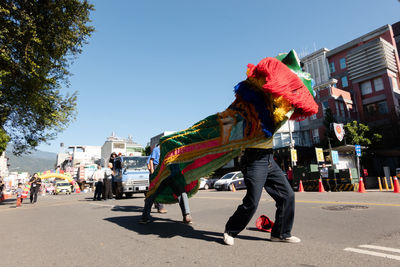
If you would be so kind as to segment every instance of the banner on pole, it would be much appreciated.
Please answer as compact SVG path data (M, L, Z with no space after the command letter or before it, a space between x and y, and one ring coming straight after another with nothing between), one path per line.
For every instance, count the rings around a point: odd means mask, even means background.
M339 151L331 150L332 160L332 164L336 164L335 165L339 164L339 159L338 152Z
M295 149L291 149L291 158L292 162L297 162L297 150Z
M324 162L324 160L323 149L321 148L315 148L316 155L317 161L318 162Z
M334 130L335 134L339 141L342 141L345 133L343 126L343 124L341 124L333 123Z

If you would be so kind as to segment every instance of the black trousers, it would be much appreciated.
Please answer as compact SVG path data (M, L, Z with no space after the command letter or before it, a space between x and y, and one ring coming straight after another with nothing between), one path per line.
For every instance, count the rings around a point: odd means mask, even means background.
M30 194L30 202L33 203L37 202L37 197L39 189L39 187L37 186L35 187L31 187Z
M100 200L102 196L103 190L103 183L102 181L98 181L97 183L96 181L95 188L94 199Z
M247 225L252 218L257 209L263 188L267 191L270 196L275 200L276 204L275 222L272 230L271 235L275 237L286 238L291 236L291 230L293 226L294 216L294 193L287 179L282 171L276 163L273 158L272 150L268 149L246 149L242 161L242 171L244 175L244 181L247 188L247 192L242 203L235 212L229 219L225 227L225 231L230 235L234 237L240 233Z
M157 210L161 210L164 209L164 205L163 203L155 202L154 201L154 205ZM154 171L158 165L159 164L154 164ZM149 182L151 179L150 180L151 174L149 174Z
M103 182L103 199L112 199L113 196L112 191L112 183L111 179L104 179Z
M328 177L322 177L322 183L324 187L325 190L327 191L331 191L330 180L329 182Z

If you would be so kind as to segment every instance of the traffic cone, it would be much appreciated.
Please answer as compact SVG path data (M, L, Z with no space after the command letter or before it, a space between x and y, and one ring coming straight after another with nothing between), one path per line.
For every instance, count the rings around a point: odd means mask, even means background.
M364 186L363 179L364 178L360 177L359 186L358 192L361 193L366 193L365 187Z
M319 192L326 192L323 185L322 180L323 179L319 179Z
M79 186L76 182L75 184L75 193L80 193L81 191Z
M396 193L400 193L400 187L399 182L396 176L394 178L394 191L392 192Z
M232 182L231 186L231 190L232 192L236 192L236 190L234 185Z
M300 182L298 192L304 192L303 183L302 185L302 180L300 180Z

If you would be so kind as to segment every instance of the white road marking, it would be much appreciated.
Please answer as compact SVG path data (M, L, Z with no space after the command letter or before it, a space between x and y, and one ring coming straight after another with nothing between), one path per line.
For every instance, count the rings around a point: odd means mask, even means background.
M400 256L389 254L379 252L369 251L371 250L366 250L354 248L346 248L343 250L362 254L366 254L367 255L380 257L392 259L400 261Z
M380 246L368 245L361 245L358 247L367 248L386 251L400 253L400 249L392 248L384 247Z

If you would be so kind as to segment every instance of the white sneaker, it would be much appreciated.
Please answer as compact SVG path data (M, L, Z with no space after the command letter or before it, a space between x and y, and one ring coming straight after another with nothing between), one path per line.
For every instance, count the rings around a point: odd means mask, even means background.
M297 237L293 236L285 238L273 237L272 235L270 239L273 242L278 242L295 243L300 243L301 241L301 239Z
M223 240L226 245L233 246L234 244L234 238L227 233L224 233L224 238Z

